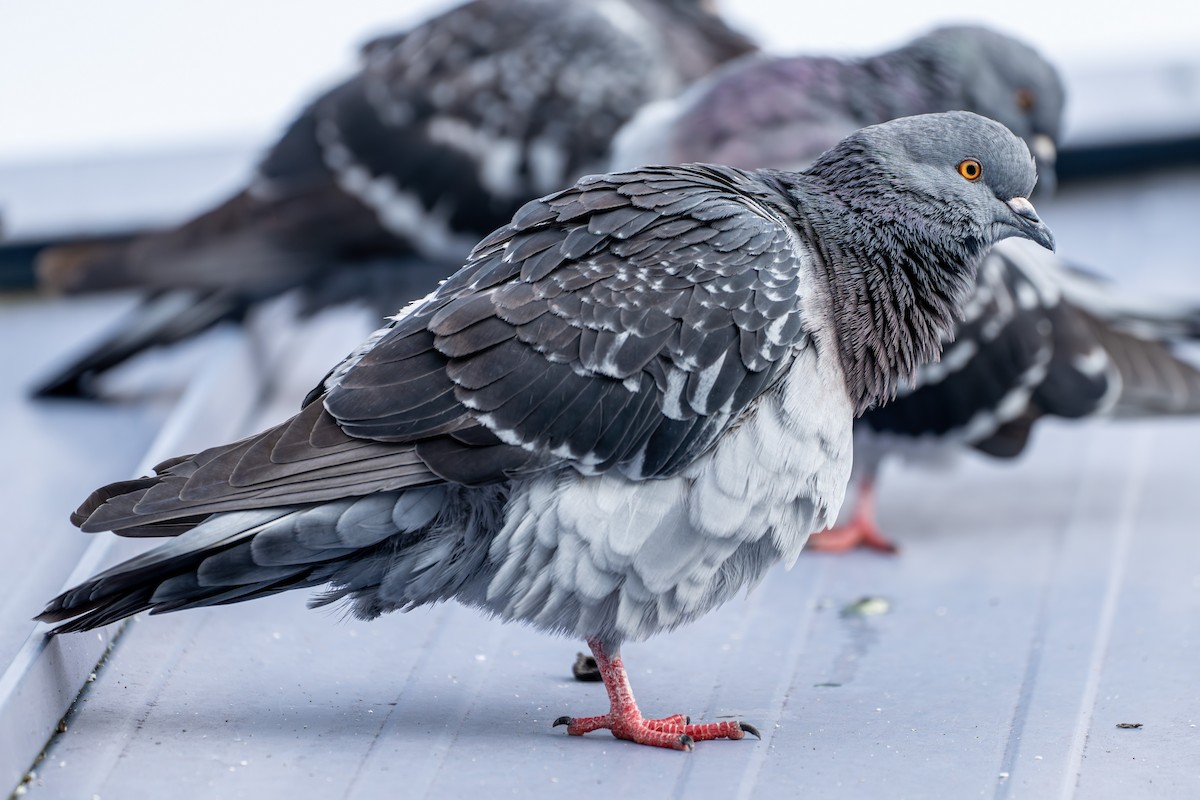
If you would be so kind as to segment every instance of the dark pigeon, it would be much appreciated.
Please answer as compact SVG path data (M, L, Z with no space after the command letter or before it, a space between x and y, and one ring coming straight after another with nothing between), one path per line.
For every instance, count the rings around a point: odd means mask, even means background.
M148 348L188 338L222 319L239 319L259 302L293 288L305 289L308 312L353 295L387 312L426 292L461 263L476 240L508 220L523 202L569 184L579 175L604 168L612 135L643 103L672 94L726 60L753 48L696 0L474 0L406 32L377 39L363 47L359 73L315 99L267 154L249 186L221 205L178 228L145 236L120 248L61 248L46 252L38 268L44 286L69 293L135 286L152 292L144 307L107 339L44 381L35 391L40 395L92 394L95 376Z
M238 602L294 588L326 586L313 605L343 602L362 618L452 599L499 617L588 641L612 702L609 714L556 720L575 736L601 728L638 743L685 750L701 739L740 738L757 730L739 720L694 725L683 715L645 720L635 703L620 656L621 645L691 622L758 581L771 564L795 561L809 534L833 522L850 478L853 417L891 394L937 351L972 284L977 264L996 241L1016 235L1052 247L1053 239L1026 199L1037 177L1027 147L1001 125L973 114L959 112L902 119L856 132L801 174L714 166L656 167L584 178L571 188L529 203L476 246L463 269L403 312L328 374L296 417L248 439L163 462L153 475L100 488L72 516L83 531L172 538L50 600L40 619L60 624L54 632L87 630L134 614Z
M817 549L841 550L859 543L888 552L895 548L879 531L874 512L874 488L882 460L891 454L915 461L941 461L954 450L965 446L996 458L1014 458L1026 450L1035 424L1046 416L1073 419L1107 416L1131 418L1200 414L1200 371L1177 351L1186 341L1200 339L1200 304L1186 301L1143 298L1071 265L1039 248L1024 247L1022 242L1005 242L989 255L979 270L977 287L953 340L947 339L941 361L920 367L914 382L893 401L864 415L855 425L853 503L844 525L812 539Z

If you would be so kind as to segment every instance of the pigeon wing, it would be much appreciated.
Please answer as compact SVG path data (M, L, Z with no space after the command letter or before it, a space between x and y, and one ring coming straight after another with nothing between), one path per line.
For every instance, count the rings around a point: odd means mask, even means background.
M694 165L589 177L570 189L525 205L510 224L481 242L464 269L331 381L325 406L347 434L384 441L412 441L435 436L474 420L512 448L571 463L587 473L619 468L632 478L673 475L709 447L781 373L791 353L807 339L800 302L810 260L775 193L759 176L733 169Z

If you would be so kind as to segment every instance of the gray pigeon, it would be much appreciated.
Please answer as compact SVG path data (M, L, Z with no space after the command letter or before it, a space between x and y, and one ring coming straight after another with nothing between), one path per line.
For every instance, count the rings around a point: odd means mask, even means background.
M93 493L72 517L84 531L174 538L55 597L40 616L60 632L90 629L148 609L155 613L245 600L289 589L329 585L313 605L345 601L360 618L455 598L496 616L587 640L612 700L607 715L556 720L575 736L606 727L617 737L660 747L690 749L696 739L741 738L754 727L737 721L693 725L682 715L645 720L634 700L620 656L620 644L687 624L756 582L775 561L794 562L809 535L834 520L850 476L852 418L892 392L937 352L988 248L1013 235L1052 247L1053 239L1026 198L1037 179L1028 148L1001 125L967 112L904 118L856 132L801 174L713 166L655 167L583 178L574 187L529 203L475 248L463 269L399 315L329 373L295 417L257 436L159 464L155 476L112 484Z
M308 310L348 299L374 300L387 314L414 296L421 296L462 262L475 241L506 222L521 204L605 167L612 136L643 103L672 94L726 60L753 48L697 0L477 0L453 9L409 31L371 41L363 48L360 72L314 100L266 155L250 185L220 206L175 229L144 236L121 248L65 247L45 252L39 267L43 286L71 293L132 286L155 292L150 301L107 339L46 380L34 392L41 395L91 394L93 377L147 348L188 338L223 319L238 318L263 299L297 287L305 288Z
M810 548L837 552L860 544L890 553L895 547L879 530L874 511L874 487L882 459L892 454L914 461L938 461L965 446L998 458L1014 458L1025 450L1035 422L1045 417L1079 418L1097 416L1140 417L1200 413L1200 370L1174 352L1184 340L1200 338L1200 306L1192 302L1143 299L1065 263L1047 251L1014 240L996 248L979 267L977 287L953 339L947 339L941 361L919 367L914 383L902 389L895 400L862 416L854 426L853 504L845 524L812 538Z
M969 110L999 121L1027 142L1037 159L1041 190L1053 183L1053 168L1064 100L1063 83L1053 66L1028 45L998 32L973 25L940 28L896 50L860 60L813 57L746 56L719 69L678 96L647 105L619 132L610 169L627 169L643 164L720 163L751 169L765 167L800 169L856 128L903 116L953 110Z

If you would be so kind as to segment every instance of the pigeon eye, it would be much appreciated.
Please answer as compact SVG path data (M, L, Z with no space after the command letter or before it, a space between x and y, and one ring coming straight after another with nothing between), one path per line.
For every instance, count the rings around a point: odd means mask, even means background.
M972 159L966 159L959 164L957 168L960 175L970 181L976 181L982 176L982 166L979 161Z
M1034 92L1027 88L1022 88L1017 91L1016 96L1016 103L1019 109L1023 111L1031 111L1036 104L1036 98Z

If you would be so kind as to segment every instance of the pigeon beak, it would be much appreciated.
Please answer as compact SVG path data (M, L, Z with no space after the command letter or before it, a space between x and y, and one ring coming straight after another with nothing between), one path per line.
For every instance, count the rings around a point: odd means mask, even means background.
M1011 225L1015 234L1031 240L1051 251L1056 249L1054 236L1047 226L1041 221L1034 207L1027 198L1017 196L1004 203L1016 218Z
M1035 159L1039 178L1036 189L1037 195L1043 197L1048 196L1054 192L1057 186L1056 171L1057 150L1054 140L1046 134L1036 134L1029 140L1028 145L1031 152Z

